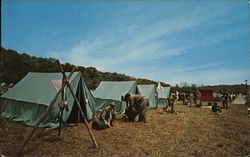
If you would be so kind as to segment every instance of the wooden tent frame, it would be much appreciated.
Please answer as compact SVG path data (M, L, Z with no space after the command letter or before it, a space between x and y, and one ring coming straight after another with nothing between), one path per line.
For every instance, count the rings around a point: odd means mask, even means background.
M61 71L63 75L63 78L62 85L58 92L57 93L51 101L44 113L40 116L38 121L37 122L35 126L30 133L25 139L17 154L17 156L20 156L24 148L28 143L30 139L33 135L40 124L45 117L47 113L52 107L56 100L60 95L60 93L63 93L64 87L67 86L70 90L71 95L74 97L74 101L76 102L78 107L80 111L80 113L83 117L84 122L89 133L91 138L93 141L97 149L98 147L98 145L95 139L88 123L85 116L81 106L75 94L74 93L72 88L69 82L69 80L73 74L73 73L75 70L75 68L74 67L68 76L67 76L64 71L59 61L58 60L58 64ZM60 122L59 132L61 132L61 119ZM60 136L60 133L59 134Z

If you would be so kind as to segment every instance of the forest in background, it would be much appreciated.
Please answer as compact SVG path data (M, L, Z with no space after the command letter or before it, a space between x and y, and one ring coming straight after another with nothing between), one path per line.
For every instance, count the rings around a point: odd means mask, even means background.
M13 50L9 49L8 50L2 47L1 48L1 72L0 76L1 78L1 82L12 83L16 83L22 79L28 72L60 72L60 70L57 63L57 59L53 58L46 58L31 56L25 53L19 53ZM141 78L137 78L123 74L113 72L103 72L99 71L94 67L88 67L78 66L68 63L64 63L66 64L61 64L66 72L70 72L75 66L77 69L77 71L82 71L86 85L91 89L95 89L101 81L137 81L137 84L157 84L158 82L151 80ZM162 86L169 86L167 83L161 82Z
M16 83L22 79L28 72L61 72L57 64L57 59L53 58L46 58L31 56L25 53L19 53L13 50L9 49L8 50L2 47L1 48L1 61L0 63L1 67L1 71L0 75L1 79L1 82L12 83ZM159 82L151 80L142 78L137 78L123 74L113 72L103 72L99 71L94 67L88 67L78 66L68 63L64 63L63 67L66 72L70 72L76 66L77 70L82 72L85 80L86 85L91 89L95 89L99 85L100 81L132 81L136 80L138 84L156 84ZM228 85L198 86L194 84L190 84L192 85L182 87L183 92L198 89L210 89L216 91L214 92L219 92L225 89L231 91L238 93L244 90L245 86L243 84L237 85ZM161 82L162 86L171 86L164 82ZM175 91L176 86L172 87Z

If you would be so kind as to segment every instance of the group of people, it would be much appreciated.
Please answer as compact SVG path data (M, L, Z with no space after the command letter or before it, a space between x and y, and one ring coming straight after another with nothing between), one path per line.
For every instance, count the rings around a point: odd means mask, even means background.
M121 97L121 101L125 101L126 103L126 107L125 114L126 116L128 121L130 121L134 122L136 117L139 115L138 122L142 122L146 123L146 111L149 104L148 100L143 96L139 94L133 94L127 93L126 95ZM163 112L168 112L173 113L175 112L174 107L176 101L178 100L182 101L183 105L187 105L190 104L191 106L191 100L193 100L193 105L194 103L197 107L201 106L201 93L197 90L196 90L191 93L178 92L178 91L174 92L169 95L171 96L166 99L166 105L167 106L163 107ZM116 116L115 107L115 103L111 101L110 105L103 110L100 115L99 118L92 123L92 127L97 130L100 130L108 128L112 126L113 126L113 122ZM231 97L230 93L226 90L225 90L221 93L222 95L219 99L215 99L215 102L213 102L212 107L212 113L216 113L221 114L222 112L221 108L229 109L228 108L228 103L233 99L229 98ZM218 101L222 101L222 107L218 106ZM168 108L170 108L170 111L168 111Z
M135 119L139 114L138 121L138 122L142 122L147 123L146 118L146 110L149 105L148 100L143 96L139 94L133 94L127 93L126 95L121 97L121 101L125 101L126 102L126 106L125 115L128 117L128 121L135 121ZM116 114L115 109L114 111L115 105L114 101L113 103L112 101L109 106L104 109L101 113L98 120L95 120L92 124L92 128L96 130L100 130L108 128L112 126L113 126L113 121L115 120Z
M139 116L138 118L138 122L142 122L147 123L146 116L146 111L149 104L148 100L143 96L139 94L133 94L127 93L126 95L121 97L121 101L125 101L126 103L126 107L125 114L127 118L128 121L130 121L134 122L137 116ZM116 113L114 109L115 107L115 103L111 101L110 105L103 110L100 115L99 118L92 123L92 127L97 130L100 130L108 128L112 126L113 126L113 122L116 116ZM182 92L178 94L177 92L173 93L169 95L171 96L166 99L166 105L163 109L164 112L169 112L167 108L170 108L170 113L174 113L175 112L174 107L175 103L178 99L184 101L182 102L186 104L185 99L186 101L186 97L184 92L183 94ZM194 100L198 100L198 97L194 96Z
M201 94L198 90L194 90L193 92L189 93L185 93L181 91L178 91L178 90L174 92L170 92L170 98L169 96L166 100L166 105L167 106L163 107L163 112L169 112L168 109L170 106L170 113L174 113L175 112L174 108L175 102L179 100L180 101L181 101L183 105L190 105L190 107L193 103L196 107L200 107L201 105L201 100L200 102Z
M182 104L185 105L189 105L193 104L197 107L200 107L201 105L201 94L199 90L194 90L194 91L186 93L182 92L183 91L176 92L177 98L178 100L182 101Z
M201 107L201 93L199 90L195 90L189 93L185 93L181 91L177 91L172 94L171 95L170 97L166 99L166 107L163 108L163 112L169 112L166 110L170 107L171 108L170 112L173 113L174 113L174 105L176 101L177 100L182 101L182 104L185 105L193 105L197 107ZM236 98L235 94L231 93L228 92L230 91L224 90L220 93L222 94L221 97L219 97L215 98L213 103L211 104L212 106L212 112L215 113L221 114L222 112L222 108L228 109L228 104ZM222 101L222 106L219 105L218 102Z

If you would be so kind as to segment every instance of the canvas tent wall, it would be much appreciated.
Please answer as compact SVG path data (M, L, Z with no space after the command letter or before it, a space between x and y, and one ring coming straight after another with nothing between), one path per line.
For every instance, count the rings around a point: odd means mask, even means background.
M222 94L217 92L213 92L213 94L212 94L215 99L217 97L218 98L222 97Z
M115 108L116 112L120 113L120 114L125 112L126 106L125 102L123 101L122 103L121 98L121 96L123 96L127 93L135 94L136 92L136 82L134 81L102 81L93 93L93 94L96 99L96 110L99 111L103 110L106 107L113 101L115 104Z
M246 102L246 101L243 97L241 93L239 94L238 94L234 101L233 100L232 104L236 104L240 105L241 104L245 104Z
M166 100L170 95L170 87L164 87L162 88L157 88L158 101L157 99L158 106L165 106L166 104Z
M4 100L3 107L3 112L0 116L11 119L14 121L23 121L27 125L31 126L35 126L36 122L40 116L46 109L49 104L54 97L61 86L62 78L62 73L42 73L30 72L19 82L10 90L1 96ZM81 72L74 72L69 82L74 92L79 99L82 107L88 120L92 119L94 117L95 105L95 100L91 93L88 89L84 82L83 77ZM61 100L61 96L59 96L56 101L51 110L47 114L45 118L39 126L42 127L55 128L59 126L59 122L57 117L60 110L58 104ZM76 119L78 119L78 112L76 109L76 103L68 88L65 87L65 99L68 101L69 111L64 110L63 119L65 121ZM70 73L66 73L67 75Z
M148 99L149 104L149 108L155 108L156 106L156 97L155 99L156 95L155 96L156 92L156 89L154 84L149 84L151 85L137 85L138 91L138 93L142 95L143 97L144 95L146 99Z

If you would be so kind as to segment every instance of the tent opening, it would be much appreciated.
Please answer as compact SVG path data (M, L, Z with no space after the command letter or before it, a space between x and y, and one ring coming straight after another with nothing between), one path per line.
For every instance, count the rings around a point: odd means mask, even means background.
M69 124L76 123L81 123L83 122L83 118L81 114L77 104L75 100L74 102L74 106L73 104L72 110L67 121L67 123L71 123ZM84 93L81 92L84 92L82 85L82 79L80 79L77 89L76 96L79 101L80 104L86 118L86 108L84 107L86 104L85 100L84 99Z

